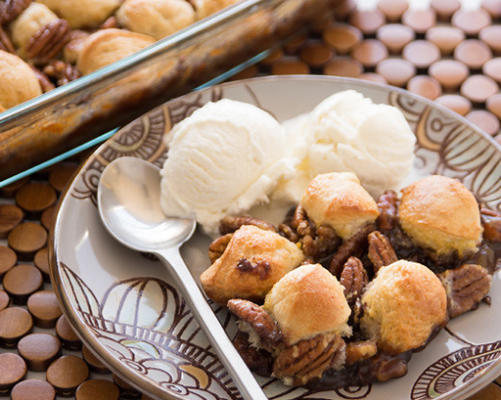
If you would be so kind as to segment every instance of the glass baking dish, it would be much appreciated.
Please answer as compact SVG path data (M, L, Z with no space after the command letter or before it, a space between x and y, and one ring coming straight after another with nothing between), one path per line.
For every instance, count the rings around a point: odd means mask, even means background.
M170 36L135 54L8 110L0 114L0 180L6 178L86 142L111 129L122 125L139 116L149 109L173 97L186 92L278 43L285 38L303 28L318 17L325 17L341 0L245 0Z

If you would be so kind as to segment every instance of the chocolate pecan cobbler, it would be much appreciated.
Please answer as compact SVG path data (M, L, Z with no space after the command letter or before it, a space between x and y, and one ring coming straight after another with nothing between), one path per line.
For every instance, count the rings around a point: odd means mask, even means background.
M238 332L234 338L235 345L251 369L260 375L277 377L287 385L303 385L318 389L331 389L385 381L405 375L412 354L424 348L448 321L478 307L481 301L488 303L492 275L501 262L501 215L497 212L480 207L471 192L460 181L440 176L431 176L420 180L403 189L400 197L395 191L387 191L374 201L353 173L331 173L317 176L309 185L299 205L290 212L279 226L247 216L226 217L220 223L221 236L212 243L209 249L212 266L202 274L201 280L208 296L217 302L225 304L237 318Z

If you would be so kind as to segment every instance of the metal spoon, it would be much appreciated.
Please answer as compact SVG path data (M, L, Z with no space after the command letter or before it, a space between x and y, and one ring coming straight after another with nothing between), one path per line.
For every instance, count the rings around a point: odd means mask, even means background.
M103 171L98 188L98 206L100 216L105 226L112 236L125 246L138 251L153 253L167 266L196 318L212 344L219 358L231 375L242 396L246 399L267 399L254 377L232 344L184 262L179 252L180 246L191 237L197 224L194 219L169 218L164 215L160 206L160 169L150 163L133 157L122 157L109 164Z

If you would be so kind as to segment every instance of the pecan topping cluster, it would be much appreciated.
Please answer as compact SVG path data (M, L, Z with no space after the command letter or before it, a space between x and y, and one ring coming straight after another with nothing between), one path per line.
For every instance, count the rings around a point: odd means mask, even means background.
M225 216L220 222L219 230L222 235L234 232L244 225L252 225L264 230L270 230L268 231L278 232L274 225L262 220L255 218L247 216Z
M237 264L236 267L240 272L245 273L249 273L258 275L261 280L268 278L271 272L271 268L270 263L264 260L254 263L245 258L241 258Z
M5 0L0 3L0 24L4 25L9 23L13 21L18 16L31 4L32 0Z
M59 86L63 85L80 77L80 74L76 68L72 65L63 61L59 60L52 60L49 64L44 67L43 71L46 75L54 80L57 84Z
M14 53L15 51L14 47L9 37L1 25L0 27L0 50L6 51L7 52Z
M58 19L45 25L31 38L27 48L27 56L37 64L41 65L45 65L59 53L69 39L70 27L67 21L63 19Z
M483 208L481 211L481 215L482 223L484 230L484 238L489 241L501 243L501 215L494 211L487 209Z

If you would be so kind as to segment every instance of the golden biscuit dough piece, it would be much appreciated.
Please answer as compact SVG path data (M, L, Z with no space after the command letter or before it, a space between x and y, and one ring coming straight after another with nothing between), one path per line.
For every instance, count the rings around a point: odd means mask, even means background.
M199 20L204 18L236 3L241 0L191 0L191 2L194 6L196 14L196 18Z
M42 3L32 2L9 26L13 43L17 47L21 57L26 58L26 49L29 44L32 37L42 28L46 25L58 19L58 16Z
M235 232L222 255L205 271L201 275L200 279L206 293L212 300L225 305L229 299L238 298L260 301L279 279L287 273L298 266L304 259L304 255L295 244L274 232L266 231L250 225L244 225Z
M86 28L98 28L120 5L122 0L39 0L39 2L44 4L60 17L67 20L70 25L73 29Z
M155 42L154 38L145 35L123 30L113 28L100 30L90 35L85 41L78 55L77 67L82 74L85 75L130 55L150 45Z
M404 231L420 246L431 248L439 254L446 254L457 250L459 257L475 252L482 238L482 230L479 207L474 195L458 180L443 176L434 175L421 179L402 189L402 197L398 211L400 224Z
M171 34L195 22L195 13L192 6L186 0L125 0L117 12L116 16L120 24L124 27L134 32L150 35L158 40Z
M38 79L31 67L27 64L19 57L10 53L0 50L0 81L2 82L0 86L0 106L5 109L9 108L42 94L42 90Z
M362 297L362 304L364 312L361 321L361 329L371 337L377 339L378 348L387 354L397 354L424 346L435 328L444 326L447 321L447 298L445 289L439 279L432 271L422 264L403 260L399 260L391 265L381 268L376 277L368 286Z
M348 325L348 321L351 311L344 295L344 288L333 275L319 264L307 264L299 267L288 273L276 283L266 297L263 308L271 314L278 323L287 344L291 345L303 340L311 338L319 334L332 333L342 336L351 336L351 329Z
M332 227L341 238L346 239L350 238L364 226L375 221L379 214L376 202L371 196L361 185L356 175L350 172L342 172L340 173L329 173L317 175L310 183L301 201L301 204L307 213L308 217L312 219L317 226L326 225Z

